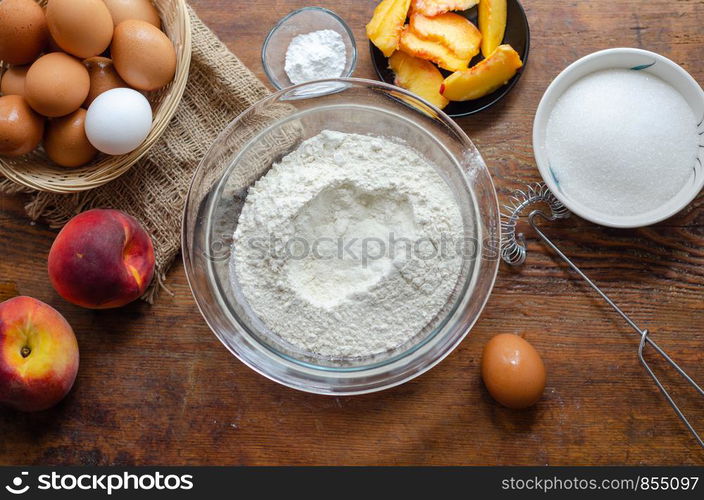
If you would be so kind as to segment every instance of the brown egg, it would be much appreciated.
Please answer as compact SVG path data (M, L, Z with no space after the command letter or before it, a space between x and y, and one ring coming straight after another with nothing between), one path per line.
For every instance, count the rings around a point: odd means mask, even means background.
M149 23L139 20L126 20L119 24L115 29L111 50L112 58L116 69L120 76L132 87L139 90L155 90L162 87L172 81L175 73L176 65L176 54L173 44L164 33Z
M86 164L96 156L97 151L87 139L84 127L87 110L81 108L66 116L50 120L47 126L43 147L50 159L59 165L66 167L76 167Z
M2 76L2 80L0 82L0 92L4 95L16 95L25 96L24 89L26 76L29 66L12 66L5 71Z
M50 33L54 40L63 50L80 58L88 58L104 52L110 44L113 34L113 25L110 13L102 0L49 0L46 10L46 17Z
M0 97L0 155L13 156L20 156L33 150L40 142L44 128L44 118L33 111L22 96L14 95Z
M30 66L26 76L25 87L25 97L33 109L43 115L50 117L56 117L66 115L78 109L84 101L89 92L90 80L87 69L80 61L64 53L56 52L42 56Z
M482 378L489 392L496 401L509 408L518 409L529 407L539 400L543 392L546 381L546 374L544 365L540 356L533 346L519 336L510 334L499 334L492 338L486 345L483 352L481 367Z
M34 0L5 0L0 2L0 59L10 64L17 65L22 65L30 63L36 59L47 43L48 33L46 18L42 9Z
M103 0L111 14L115 27L124 20L135 19L146 21L158 28L161 28L161 23L158 11L149 0Z
M88 71L90 78L90 87L88 95L82 106L87 108L97 96L106 91L115 88L128 87L127 83L124 82L115 69L111 59L99 56L97 56L82 61Z

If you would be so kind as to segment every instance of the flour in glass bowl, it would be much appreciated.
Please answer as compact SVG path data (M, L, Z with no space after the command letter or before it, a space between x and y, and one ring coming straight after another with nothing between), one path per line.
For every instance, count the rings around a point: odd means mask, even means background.
M409 342L431 322L446 304L457 282L463 260L456 243L463 238L463 223L459 207L453 193L434 167L408 146L383 138L329 131L324 132L305 141L278 163L249 190L234 237L231 277L234 288L239 287L253 311L269 329L290 345L307 353L334 359L364 358L389 352Z

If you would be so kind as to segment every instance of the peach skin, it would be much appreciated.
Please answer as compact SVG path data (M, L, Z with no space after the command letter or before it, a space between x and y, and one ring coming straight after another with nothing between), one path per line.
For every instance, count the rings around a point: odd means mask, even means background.
M51 283L58 293L69 302L89 309L103 309L121 307L135 300L143 294L152 280L154 269L154 253L151 239L136 219L118 210L104 209L93 209L77 215L64 226L51 247L48 260L48 270Z
M79 353L77 341L72 329L60 313L48 305L31 297L19 296L0 303L0 403L21 411L39 411L52 407L64 398L74 384L79 364Z

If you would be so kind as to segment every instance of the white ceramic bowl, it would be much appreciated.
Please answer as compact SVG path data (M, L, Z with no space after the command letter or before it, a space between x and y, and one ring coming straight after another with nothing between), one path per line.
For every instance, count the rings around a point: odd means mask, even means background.
M576 61L563 70L548 87L541 100L535 116L533 128L533 147L536 162L541 175L546 184L559 200L574 213L592 222L606 226L620 228L630 228L646 226L667 219L684 208L694 199L704 186L704 148L700 146L690 179L675 197L660 207L638 215L630 216L615 214L604 214L568 197L556 182L550 168L546 146L546 126L554 105L562 94L579 79L595 71L618 68L646 71L667 82L680 92L698 119L697 125L699 132L704 132L704 91L689 73L669 59L656 53L640 49L630 48L613 48L592 53ZM704 134L700 142L704 143Z

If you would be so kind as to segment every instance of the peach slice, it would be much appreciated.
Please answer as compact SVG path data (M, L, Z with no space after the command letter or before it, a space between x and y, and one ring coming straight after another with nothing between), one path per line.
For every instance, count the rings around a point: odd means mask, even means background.
M509 44L499 45L489 58L485 59L467 70L455 72L445 79L440 91L445 97L453 101L465 101L480 98L494 91L506 83L517 71L522 66L522 62L517 52Z
M383 0L375 9L371 20L366 26L366 32L368 37L373 44L381 50L385 57L390 57L393 53L398 48L400 35L407 16L410 5L410 0Z
M485 58L489 57L494 51L503 41L506 26L507 12L507 0L481 0L478 10L478 19L479 29L482 35L481 46L482 53Z
M389 66L395 74L395 84L416 94L441 109L445 107L450 101L440 94L440 88L444 79L441 73L431 62L411 56L401 51L396 51L389 59Z
M413 0L412 8L413 12L417 12L430 17L445 13L451 11L461 11L469 9L479 3L479 0Z
M52 407L64 398L74 384L79 364L79 351L77 341L73 331L62 315L50 306L36 299L24 296L18 296L0 303L0 403L21 411L39 411Z
M466 70L470 59L463 59L456 55L451 49L440 43L424 39L420 37L407 25L402 31L399 46L400 50L414 57L431 61L435 63L442 68L452 71Z
M469 61L478 54L481 40L481 33L469 20L460 15L448 12L434 17L429 17L416 13L411 16L409 25L411 30L420 37L427 40L440 43L448 48L460 59Z

